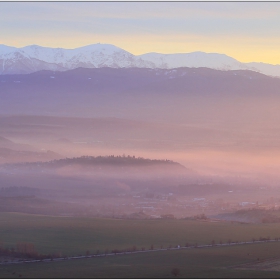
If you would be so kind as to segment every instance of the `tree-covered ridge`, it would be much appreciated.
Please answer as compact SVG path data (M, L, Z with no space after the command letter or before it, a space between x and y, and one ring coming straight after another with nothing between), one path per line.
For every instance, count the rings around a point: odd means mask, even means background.
M111 155L109 156L96 156L98 157L90 156L86 156L70 158L55 160L44 163L44 165L48 165L57 166L57 167L71 164L86 165L110 165L133 166L162 165L180 165L179 163L168 160L146 159L146 158L131 156L124 156L126 155L120 156Z
M45 162L35 162L27 163L11 164L5 165L6 167L10 166L19 167L34 167L39 168L37 167L46 168L57 168L65 166L73 165L92 166L101 166L99 165L108 166L112 166L119 167L117 166L129 167L133 166L137 167L146 166L159 166L157 165L166 166L175 166L179 167L184 168L181 164L167 159L163 160L142 158L143 157L128 156L124 156L126 155L120 156L111 155L109 156L96 156L98 157L90 156L83 156L79 157L67 158Z

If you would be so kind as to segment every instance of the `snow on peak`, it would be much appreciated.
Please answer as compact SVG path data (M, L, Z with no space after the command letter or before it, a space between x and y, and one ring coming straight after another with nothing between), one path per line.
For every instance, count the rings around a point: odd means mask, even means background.
M108 67L120 68L127 67L133 67L159 69L169 69L181 67L204 67L221 70L234 70L247 69L274 76L280 76L280 65L274 65L259 63L242 63L224 54L212 53L207 53L199 51L195 52L187 53L163 54L159 53L149 53L136 56L120 48L110 44L103 44L97 43L73 49L53 48L34 45L26 46L21 48L17 48L4 45L0 45L0 63L2 70L0 73L30 73L35 71L53 69L60 71L72 69L79 67L91 68Z
M106 44L96 43L98 44L93 44L77 48L75 50L83 52L104 52L108 54L111 54L115 52L127 52L122 49L111 44Z
M86 46L73 49L50 48L33 45L22 48L26 54L36 59L50 63L54 63L66 68L71 69L78 67L98 67L99 65L103 65L111 67L118 59L118 57L126 58L133 57L133 55L113 45L107 44L94 44ZM118 65L122 61L118 61L117 66L121 67L125 66L126 62L124 60L124 65Z
M189 67L205 67L217 69L222 69L227 70L240 68L240 63L236 60L230 57L223 54L210 53L200 52L194 52L190 53L165 54L155 53L149 53L138 56L145 61L153 62L157 68L168 68Z
M3 44L0 44L0 56L4 54L5 54L15 51L16 49L15 47L11 47Z

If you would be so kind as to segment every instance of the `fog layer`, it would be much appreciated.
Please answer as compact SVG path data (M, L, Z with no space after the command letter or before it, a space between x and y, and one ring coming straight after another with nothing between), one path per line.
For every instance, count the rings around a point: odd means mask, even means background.
M195 199L187 186L192 185L194 189L206 184L216 194L215 199L227 199L231 202L240 203L248 200L252 203L270 198L271 194L256 196L258 192L229 197L231 191L266 190L271 188L275 191L279 189L280 145L280 115L278 111L280 80L249 71L220 71L201 68L182 68L170 70L132 69L80 69L63 72L43 71L27 75L2 75L0 86L1 109L0 124L0 164L14 164L26 162L46 162L59 159L86 156L114 156L167 160L171 160L179 163L185 167L183 176L177 169L159 167L155 168L140 168L137 172L130 166L107 166L105 172L100 165L94 169L75 164L63 166L48 173L44 168L33 172L10 165L10 169L2 168L1 183L2 188L17 187L31 187L37 189L44 189L44 193L54 198L63 197L63 193L71 193L85 197L89 190L100 194L128 195L143 198L149 196L172 200L175 190L180 197L186 196L185 207L188 200ZM223 195L216 193L214 185L221 186ZM56 190L50 194L48 190Z

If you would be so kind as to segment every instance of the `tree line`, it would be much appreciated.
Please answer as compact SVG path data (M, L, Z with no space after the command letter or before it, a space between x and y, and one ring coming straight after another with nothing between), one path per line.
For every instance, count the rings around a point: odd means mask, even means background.
M97 164L95 165L104 164L114 164L129 165L133 164L138 165L145 165L168 164L172 164L181 165L178 163L167 159L163 160L159 159L150 159L146 158L127 155L120 155L98 156L85 156L53 160L45 162L40 161L38 162L28 162L12 164L6 164L2 166L7 167L24 167L22 166L31 167L43 167L52 166L59 167L70 164L92 165Z

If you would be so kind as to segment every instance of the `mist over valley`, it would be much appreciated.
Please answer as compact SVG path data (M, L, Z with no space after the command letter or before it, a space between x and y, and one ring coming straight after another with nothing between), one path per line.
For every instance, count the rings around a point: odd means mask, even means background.
M63 72L41 71L30 74L12 75L1 75L0 91L1 103L0 130L1 196L10 198L2 206L2 211L21 211L31 213L62 215L82 215L112 217L127 217L141 213L139 217L158 218L167 215L181 218L204 214L212 217L224 213L260 207L278 207L279 167L279 116L277 107L279 79L246 70L225 71L203 68L154 69L140 68L105 68L92 69L80 68ZM271 202L270 197L275 197L275 202ZM233 219L230 215L221 217ZM14 198L20 202L14 203Z
M0 278L35 279L202 279L280 279L280 116L279 112L280 96L280 2L151 2L78 1L70 2L12 2L0 2Z

